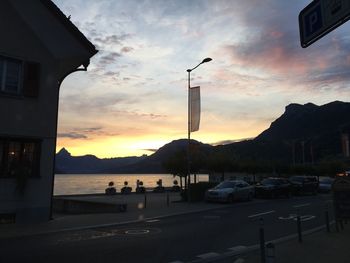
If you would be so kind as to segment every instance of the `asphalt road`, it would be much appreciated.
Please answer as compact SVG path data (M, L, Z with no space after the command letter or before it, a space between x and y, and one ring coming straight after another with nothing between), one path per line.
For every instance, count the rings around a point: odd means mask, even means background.
M262 217L267 241L297 233L295 214L302 215L302 229L305 230L314 228L324 224L324 212L327 206L332 212L329 195L319 195L317 196L294 197L289 199L266 200L258 199L248 202L220 205L218 209L197 213L166 218L121 226L51 234L8 239L0 239L0 263L15 262L58 262L62 263L75 262L143 262L171 262L175 261L188 262L200 258L204 258L215 253L223 253L230 248L238 246L249 246L259 243L259 229Z

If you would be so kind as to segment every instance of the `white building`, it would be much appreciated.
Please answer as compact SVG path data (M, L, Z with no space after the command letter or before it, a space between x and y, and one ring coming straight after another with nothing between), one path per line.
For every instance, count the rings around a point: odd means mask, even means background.
M49 220L51 211L51 201L53 193L54 165L56 142L59 90L61 83L66 76L78 70L85 70L89 64L89 59L98 51L55 5L49 0L0 0L0 32L1 36L0 47L0 146L0 223L13 222L19 223L26 222L37 222Z

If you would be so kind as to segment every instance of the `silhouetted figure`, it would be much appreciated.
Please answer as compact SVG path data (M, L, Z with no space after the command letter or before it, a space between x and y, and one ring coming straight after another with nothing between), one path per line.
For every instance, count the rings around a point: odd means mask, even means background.
M132 188L128 186L128 182L126 181L124 182L124 186L121 190L122 195L123 194L127 194L131 193L132 189Z
M173 185L171 189L172 192L179 192L181 189L179 185L178 186L178 182L179 181L175 180L173 181Z
M116 188L114 186L114 182L112 181L108 183L108 188L105 189L105 194L108 195L115 195L116 193Z
M157 187L154 188L153 192L160 193L162 193L166 190L165 189L162 185L162 179L159 179L157 182Z
M136 191L136 193L145 193L145 187L143 186L143 182L139 180L137 180Z

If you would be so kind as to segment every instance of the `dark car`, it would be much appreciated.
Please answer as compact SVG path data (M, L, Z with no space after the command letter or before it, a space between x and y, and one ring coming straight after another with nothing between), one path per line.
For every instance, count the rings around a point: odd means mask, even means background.
M321 193L329 193L331 191L332 185L334 181L334 178L327 177L323 177L319 179L319 184L318 191Z
M281 178L267 178L263 180L258 184L257 184L255 188L255 192L257 197L269 197L274 198L280 196L290 197L291 193L291 184L287 179Z
M312 194L317 194L319 185L317 177L313 176L293 176L289 178L289 182L290 181L292 186L292 190L293 194L298 194L296 195L305 194L311 193Z

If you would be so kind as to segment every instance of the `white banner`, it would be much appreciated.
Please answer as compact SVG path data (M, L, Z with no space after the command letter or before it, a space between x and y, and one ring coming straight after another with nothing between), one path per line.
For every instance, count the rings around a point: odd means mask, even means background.
M198 86L196 87L194 87L190 88L190 118L191 116L190 123L190 132L194 132L199 130L200 120L201 107L200 98L200 87Z

